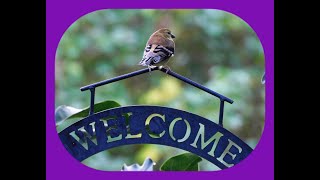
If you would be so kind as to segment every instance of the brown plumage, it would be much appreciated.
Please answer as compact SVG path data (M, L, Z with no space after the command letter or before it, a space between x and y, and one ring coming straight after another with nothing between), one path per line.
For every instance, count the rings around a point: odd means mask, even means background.
M168 61L170 57L174 55L175 45L173 38L176 38L175 37L168 28L162 28L153 33L148 40L144 51L142 60L139 63L139 65L146 66L148 66L148 68L156 66L165 65Z

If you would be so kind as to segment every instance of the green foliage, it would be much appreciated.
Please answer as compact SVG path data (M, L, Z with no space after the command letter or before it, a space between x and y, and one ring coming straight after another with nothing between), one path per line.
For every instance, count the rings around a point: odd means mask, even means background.
M169 159L160 167L161 171L198 171L199 169L199 163L202 159L198 156L195 155L191 153L185 153L183 154L182 154L172 157Z
M265 70L263 49L258 37L248 24L234 15L223 11L211 9L195 10L190 9L186 10L143 10L107 9L93 12L83 16L70 26L62 36L56 52L55 77L55 109L64 104L69 105L77 109L88 106L90 101L90 92L81 92L79 88L86 85L144 68L136 64L141 60L146 41L156 29L163 27L169 27L176 36L176 52L168 64L172 70L186 77L234 100L233 104L225 103L224 116L224 127L245 141L253 148L257 145L263 131L265 115L265 87L261 83L261 78ZM96 102L112 99L123 105L160 105L192 112L218 123L219 100L212 96L163 73L155 71L128 79L96 88ZM173 155L181 154L182 151L169 147L157 145L135 145L128 148L119 147L100 154L94 157L87 159L84 163L96 169L109 170L120 170L123 162L130 163L142 162L148 154L159 165ZM216 168L202 161L200 165L200 170L211 170ZM106 160L114 162L112 166L105 167ZM96 162L100 160L104 159L102 163Z
M73 124L78 121L82 118L87 117L89 113L90 107L85 108L83 109L78 109L70 106L62 105L56 109L55 114L56 121L57 131L60 132L64 129L72 124ZM114 101L107 100L107 101L100 102L96 104L94 104L94 111L95 113L98 112L112 108L119 107L120 107L120 104Z

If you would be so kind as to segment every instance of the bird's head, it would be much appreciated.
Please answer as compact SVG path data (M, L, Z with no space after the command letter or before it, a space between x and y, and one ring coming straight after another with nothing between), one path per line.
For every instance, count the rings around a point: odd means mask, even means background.
M154 33L157 34L158 34L165 37L166 38L171 40L176 37L175 36L175 34L174 36L168 28L163 28L158 30Z

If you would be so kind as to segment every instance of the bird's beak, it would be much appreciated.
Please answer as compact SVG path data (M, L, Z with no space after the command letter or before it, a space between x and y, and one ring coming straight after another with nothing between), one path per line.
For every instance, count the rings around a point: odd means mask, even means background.
M175 35L171 34L171 38L175 38Z

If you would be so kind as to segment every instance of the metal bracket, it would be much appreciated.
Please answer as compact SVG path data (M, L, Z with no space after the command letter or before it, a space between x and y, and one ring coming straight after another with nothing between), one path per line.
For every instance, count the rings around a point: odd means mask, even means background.
M155 67L147 68L122 75L109 79L105 80L85 86L80 88L81 92L82 91L90 90L91 94L90 107L89 116L94 114L94 108L95 88L97 87L111 83L118 81L136 76L142 74L150 72L150 71L159 70L162 72L172 76L184 82L200 89L220 99L219 120L219 125L223 127L223 123L224 103L225 101L231 104L233 103L233 100L214 91L191 80L166 68L162 67L163 66L157 67L158 66Z

